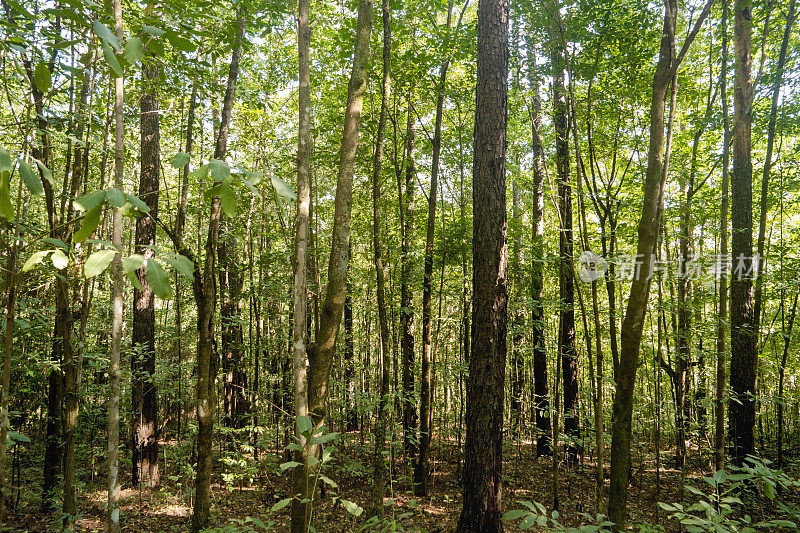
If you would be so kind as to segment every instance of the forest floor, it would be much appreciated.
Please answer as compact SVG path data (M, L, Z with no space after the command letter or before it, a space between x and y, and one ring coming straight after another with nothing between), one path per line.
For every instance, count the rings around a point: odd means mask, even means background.
M457 474L460 468L456 444L439 442L434 448L433 473L429 497L415 498L411 489L410 468L398 460L394 483L387 495L386 517L394 518L398 531L450 532L455 530L461 506L461 488ZM218 461L213 487L212 516L216 531L245 532L266 530L248 521L248 516L270 525L270 531L288 531L289 507L271 513L272 505L288 496L291 476L277 466L287 458L262 453L261 472L252 483L229 477L227 486L221 474L223 466ZM162 465L162 485L156 489L132 489L129 477L122 477L121 503L123 531L138 532L187 531L191 514L191 474L178 472L175 465L168 464L167 473ZM662 466L657 484L654 458L633 449L633 471L628 504L630 524L661 524L666 531L678 531L677 523L669 520L657 502L680 502L680 471ZM505 511L524 508L518 501L539 502L551 510L553 503L553 474L551 457L534 458L530 441L507 446L505 451L503 500ZM362 443L356 434L350 434L325 473L338 484L337 494L364 507L368 505L371 483L371 465L372 445ZM581 464L569 468L562 462L557 476L560 521L567 526L589 523L588 515L595 515L595 466L586 458ZM6 531L44 532L57 530L54 516L40 511L41 467L33 464L23 469L17 509L11 511ZM380 526L364 526L365 519L351 516L329 491L317 497L313 522L319 532L372 531L388 530L389 519ZM99 473L79 487L79 531L105 531L106 493L103 473ZM685 483L701 487L700 477L711 473L708 457L691 449ZM747 508L753 519L779 518L771 501L765 499ZM781 498L800 506L800 492ZM674 462L669 451L661 451L662 465ZM517 531L518 522L506 524L506 531ZM168 450L174 443L163 443Z

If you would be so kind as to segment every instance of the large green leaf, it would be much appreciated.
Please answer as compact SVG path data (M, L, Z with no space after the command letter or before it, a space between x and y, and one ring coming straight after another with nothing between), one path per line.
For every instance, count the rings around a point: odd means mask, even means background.
M2 172L0 175L0 217L9 221L13 220L15 216L15 210L12 204L10 194L10 172Z
M175 168L182 168L186 166L190 161L190 155L186 153L182 152L177 152L171 161L171 165Z
M138 196L130 194L125 194L127 201L135 207L140 213L146 214L150 212L150 209Z
M105 271L111 263L116 254L116 250L106 249L95 251L86 261L84 268L84 275L87 279L98 275Z
M289 185L282 179L276 176L272 176L271 179L273 186L278 194L283 197L292 201L296 201L296 196Z
M181 274L190 279L192 279L194 275L194 265L191 260L184 256L175 254L175 255L164 256L164 260L170 264L177 271Z
M117 77L123 77L123 71L121 66L117 58L109 44L105 42L103 42L102 46L104 58L105 58L106 62L116 76Z
M120 190L114 187L110 187L107 191L106 197L109 203L113 207L120 208L125 205L126 201L125 194Z
M169 276L157 261L153 259L148 259L146 277L148 283L158 297L164 299L168 299L172 297L172 288L169 281Z
M65 268L68 264L69 260L62 250L58 249L52 253L51 258L52 263L55 268L61 270Z
M93 24L93 31L104 43L109 45L115 49L113 50L120 51L121 47L119 41L116 36L112 33L110 29L98 20L95 20Z
M0 173L9 172L13 171L13 163L11 158L8 152L4 148L0 146Z
M51 74L49 69L44 61L40 61L36 66L34 72L34 83L39 90L43 93L47 93L51 87Z
M226 216L232 217L236 216L237 204L235 193L229 180L226 180L221 183L219 194L222 208Z
M230 167L227 162L217 159L211 159L209 162L209 169L213 179L216 181L222 181L230 176Z
M52 172L39 160L34 158L34 160L38 167L43 178L48 181L51 187L56 187L52 176Z
M43 188L41 180L34 174L33 170L25 161L20 158L18 161L20 174L27 188L28 188L32 195L37 196L41 196L43 193Z
M140 268L145 259L145 257L139 254L134 254L127 257L122 258L122 263L123 269L126 274L134 271Z
M76 243L80 243L87 239L96 229L98 226L100 221L102 210L102 205L97 205L86 212L81 228L76 231L73 238Z
M80 210L87 211L92 209L102 204L105 199L107 194L105 190L98 191L92 191L85 194L73 202L75 207Z
M140 61L144 56L144 47L141 38L135 37L130 39L125 43L124 50L124 56L128 63L132 65Z
M46 256L52 252L52 250L48 250L46 251L40 251L36 252L30 256L23 266L21 271L26 272L30 270L35 266L41 263Z

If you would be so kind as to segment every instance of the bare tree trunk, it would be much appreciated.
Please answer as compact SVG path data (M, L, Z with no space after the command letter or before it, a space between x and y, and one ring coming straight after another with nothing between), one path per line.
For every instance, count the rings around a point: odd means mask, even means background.
M157 393L155 379L155 296L146 278L147 262L136 273L142 289L134 288L131 371L132 427L132 482L135 487L141 483L147 486L155 486L159 482L158 459L157 412ZM158 213L160 161L159 103L157 96L157 86L159 78L159 70L154 58L147 58L142 65L143 88L140 99L141 169L138 196L150 209L150 213L154 218ZM136 222L136 244L138 253L149 259L155 255L152 246L156 244L156 223L153 217L141 217Z
M506 183L505 179L507 106L508 52L508 0L479 0L477 30L477 73L473 168L473 313L472 344L474 348L469 363L463 504L457 528L457 532L502 532L502 456L504 389L506 362L507 305Z
M207 527L210 519L210 508L214 409L216 405L215 382L218 363L214 350L214 318L217 295L217 289L215 276L220 224L222 215L219 195L215 195L211 201L203 271L195 264L193 290L197 306L197 323L198 331L196 408L198 421L196 491L191 528L194 533ZM238 29L231 61L213 159L224 160L227 152L227 143L241 56L246 21L244 8L239 8L237 12L238 20Z
M373 458L373 481L369 515L383 517L383 503L385 491L386 471L386 459L384 455L387 421L391 415L389 411L389 395L391 362L389 326L387 312L385 277L381 241L381 212L380 208L381 196L383 149L391 88L391 26L389 0L382 0L383 48L382 58L383 74L381 108L376 136L376 146L373 160L372 191L373 210L372 231L374 264L376 272L376 292L380 339L380 365L381 369L380 396L378 407L378 418L375 433L375 450Z
M119 406L121 369L120 364L124 316L124 281L120 254L116 253L112 262L113 296L112 335L109 360L108 453L108 532L118 533L120 529L119 490L118 479L119 457ZM123 191L125 149L124 114L124 77L114 77L114 87L115 101L114 106L115 130L114 186ZM114 208L112 222L112 244L118 252L122 252L122 211L118 208ZM116 37L120 43L124 42L121 0L113 0Z
M751 149L752 95L751 62L752 5L750 0L735 0L734 5L735 22L734 29L734 41L736 62L734 96L734 120L732 132L733 164L731 175L732 227L732 258L734 269L731 281L731 370L730 376L732 399L729 403L729 430L732 460L739 467L748 454L754 454L754 434L757 367L758 363L755 328L757 324L753 306L753 280L752 275L754 264L752 254L752 172Z

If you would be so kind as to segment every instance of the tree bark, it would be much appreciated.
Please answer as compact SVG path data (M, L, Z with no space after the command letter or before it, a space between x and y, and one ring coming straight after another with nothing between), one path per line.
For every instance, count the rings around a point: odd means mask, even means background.
M147 262L136 273L142 289L134 288L131 371L132 425L132 483L135 488L141 483L147 486L155 486L159 483L157 417L157 393L155 381L155 296L146 278ZM138 196L150 209L150 213L154 218L158 213L160 161L159 103L157 93L159 70L154 58L146 58L142 66L143 85L140 100L141 169ZM153 217L141 217L136 220L136 252L151 260L154 256L153 246L156 242L156 223Z
M463 504L457 528L458 532L502 532L502 456L504 389L506 363L507 301L506 183L505 179L506 145L508 56L508 0L480 0L478 6L477 39L477 74L473 165L473 287L472 340L473 352L469 360L469 375L467 389L466 437Z
M751 149L752 96L751 63L752 5L750 0L735 0L734 5L734 28L735 64L734 111L732 135L733 161L731 176L732 238L731 248L734 271L731 280L731 365L730 375L732 399L729 403L729 430L732 461L740 467L747 455L754 453L754 435L757 368L756 321L753 305L753 271L754 263L752 255L752 172Z

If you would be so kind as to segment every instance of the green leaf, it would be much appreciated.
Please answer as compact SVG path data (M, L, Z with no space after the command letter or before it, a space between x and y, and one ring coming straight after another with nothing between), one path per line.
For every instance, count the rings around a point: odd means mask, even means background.
M161 29L151 26L147 25L143 25L142 30L143 28L143 31L150 35L154 37L159 37L165 33L165 31Z
M54 267L61 270L67 267L68 263L68 257L59 248L52 253L51 258Z
M187 52L192 52L196 50L196 45L191 41L181 36L175 32L170 30L164 33L167 39L171 43L174 48Z
M286 507L291 503L292 499L293 498L286 498L282 500L281 500L272 506L271 511L272 512L277 511Z
M133 272L140 268L145 259L145 257L139 254L134 254L127 257L122 257L122 263L123 269L126 274Z
M177 152L173 157L171 161L171 165L175 168L182 168L186 166L190 161L190 155L186 153L182 152Z
M131 271L129 272L125 272L125 275L136 289L141 291L144 289L143 288L135 271Z
M311 432L313 428L313 423L308 416L297 416L297 426L298 432L302 435L306 436L310 436Z
M104 58L105 58L106 62L116 76L117 77L123 77L123 71L118 60L111 47L107 42L103 42L102 46Z
M307 465L312 468L318 464L320 463L319 459L317 459L317 457L313 455L309 455L307 458Z
M336 489L338 486L335 482L326 476L321 474L319 474L319 478L325 483L332 487L332 488Z
M107 189L106 197L109 203L113 207L120 208L125 205L126 202L125 195L122 191L114 187Z
M8 152L2 147L0 147L0 174L2 173L9 172L13 171L13 164L10 156Z
M505 513L502 518L505 521L509 521L516 520L531 513L529 511L521 509L517 509L515 510L511 510Z
M283 197L292 201L296 201L297 199L295 194L290 187L285 181L280 178L276 176L272 176L271 179L273 186L278 194Z
M285 462L280 465L281 470L285 471L291 468L294 468L300 465L300 463L295 461L287 461L289 462Z
M116 36L112 33L110 29L98 20L95 20L93 24L93 30L95 34L102 40L104 44L107 44L114 48L114 50L118 51L122 50L120 44Z
M154 293L161 299L167 299L171 298L173 294L168 275L158 262L153 259L147 259L147 267L146 278Z
M78 231L76 231L74 238L75 242L82 242L89 238L89 237L100 224L100 215L103 211L103 205L97 205L87 211L85 216L83 218L83 223Z
M221 185L219 194L222 208L225 214L229 217L235 217L237 208L237 203L235 194L229 180L224 180Z
M43 187L41 181L34 173L31 167L22 159L18 159L20 174L27 188L28 188L32 195L37 196L41 196L43 193Z
M94 191L87 193L76 200L73 203L76 209L88 211L102 204L108 194L103 190L101 191Z
M132 194L125 194L127 201L131 204L141 213L146 214L150 212L150 208L137 196Z
M0 217L1 217L9 221L13 220L15 216L15 210L11 202L10 191L10 172L0 173Z
M34 83L39 90L43 93L47 93L51 87L51 74L48 67L44 61L40 61L36 66L34 72Z
M133 37L126 42L124 48L124 56L130 65L132 65L140 61L144 56L144 47L140 38L136 37Z
M36 252L30 256L23 266L21 271L26 272L30 270L35 266L41 263L46 256L52 252L52 250L48 250L46 251L40 251Z
M215 159L211 159L208 164L210 172L214 180L220 182L224 180L230 176L230 167L227 162L221 160Z
M40 171L42 176L50 183L51 187L56 187L52 176L52 172L39 160L34 158L34 160L38 167Z
M348 500L342 499L340 500L347 511L354 516L358 517L363 513L363 509L355 503Z
M176 255L172 256L167 256L163 259L172 266L177 271L184 276L190 279L192 279L194 275L194 265L190 259L182 255Z
M116 250L107 249L103 249L95 252L87 259L84 268L84 275L87 279L97 276L106 270L111 263L116 254Z

